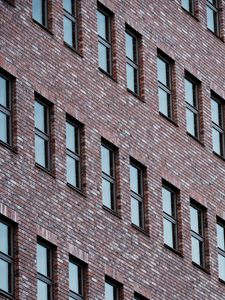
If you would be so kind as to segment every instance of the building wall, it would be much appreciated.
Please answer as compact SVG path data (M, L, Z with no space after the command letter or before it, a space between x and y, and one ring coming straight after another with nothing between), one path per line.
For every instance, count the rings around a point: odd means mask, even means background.
M63 44L63 14L62 1L52 1L51 16L51 32L46 31L32 20L32 1L15 0L15 7L2 0L0 0L0 67L15 77L14 108L14 151L0 144L0 213L17 222L18 252L16 259L16 300L36 299L36 243L37 235L45 238L57 246L56 255L55 300L68 299L68 253L72 254L88 264L86 298L92 300L104 300L104 275L108 275L123 284L123 299L131 299L134 291L138 292L149 299L179 300L184 299L223 299L225 286L218 280L216 229L216 217L225 215L224 193L225 181L224 161L212 153L210 90L225 98L224 66L225 48L223 41L206 29L206 0L198 0L198 20L189 15L181 8L180 1L143 1L101 0L115 15L115 53L116 82L98 70L96 0L81 0L81 56L71 50ZM53 104L52 121L52 153L53 171L51 175L35 166L34 147L34 92L39 93ZM84 195L66 186L65 128L66 113L84 124L83 166ZM182 240L182 255L176 254L163 246L163 219L161 194L162 178L180 189ZM101 197L101 160L100 154L101 136L119 148L119 158L117 183L119 188L118 199L120 206L118 217L103 209ZM175 99L177 110L176 124L171 123L158 113L157 74L157 47L175 60ZM207 208L209 255L209 274L192 264L189 204L191 196ZM144 87L144 102L126 90L125 22L142 35ZM147 167L146 208L147 235L131 227L129 172L130 155ZM201 94L202 108L202 144L186 134L184 90L184 70L188 71L202 82Z

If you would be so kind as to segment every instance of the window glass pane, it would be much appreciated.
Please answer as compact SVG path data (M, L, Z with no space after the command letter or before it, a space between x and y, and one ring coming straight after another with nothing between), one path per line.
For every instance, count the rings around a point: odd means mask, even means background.
M213 10L207 6L207 26L211 31L216 32L215 23L215 15Z
M6 143L9 143L9 117L5 114L0 111L0 140Z
M165 86L169 86L169 84L168 79L169 81L168 74L168 64L161 59L159 58L157 58L157 62L158 76L158 81L165 85Z
M35 159L36 163L37 163L42 166L46 168L47 166L47 159L46 155L47 149L47 142L39 136L35 135Z
M73 125L68 122L66 122L66 145L67 149L68 149L73 152L78 154L78 129Z
M105 300L115 300L115 299L114 290L115 292L114 286L106 282L105 285Z
M109 48L108 48L101 43L99 41L98 46L98 52L99 66L101 69L109 73Z
M114 210L114 200L113 202L114 196L114 185L108 181L104 179L102 179L102 196L103 204L107 207Z
M7 255L10 255L9 250L9 228L6 224L0 223L0 252L1 252Z
M136 166L130 165L130 189L137 194L140 194L141 190L140 192L140 183L139 172L138 168L134 167Z
M77 186L76 177L76 160L73 158L67 155L67 182L72 185L75 186Z
M104 14L99 11L97 11L97 19L98 31L98 35L102 37L103 39L108 40L107 33L107 28L106 26L107 22L107 18Z
M193 112L187 108L186 111L186 122L187 132L189 132L192 136L197 137L197 115Z
M191 82L189 80L185 79L185 96L186 102L187 102L191 105L195 107L196 107L195 99L194 94L195 85Z
M49 300L49 296L48 298L49 292L49 288L47 284L39 280L37 282L37 300Z
M186 9L186 10L190 12L190 0L182 0L182 7Z
M130 60L135 61L134 51L135 47L135 38L126 32L126 55Z
M224 231L224 227L220 226L222 225L217 224L217 243L219 248L223 250L225 250L225 246Z
M47 276L49 275L48 268L48 249L45 247L39 244L37 244L37 269L38 273L42 274L43 275Z
M44 25L43 22L43 17L44 13L43 8L43 2L46 0L32 0L32 7L33 19L34 19L41 24Z
M174 210L172 198L172 192L167 189L163 187L162 190L163 207L163 211L169 215L173 216L174 214Z
M199 211L195 208L191 206L190 209L191 225L191 230L192 230L197 233L200 234L201 234L200 230L199 217Z
M80 292L79 283L80 280L79 275L79 269L78 265L75 264L71 262L69 262L69 289L74 292L78 294L80 294L81 290Z
M164 243L172 248L175 248L175 244L174 240L175 234L175 225L171 222L164 218Z
M224 154L223 153L223 149L222 134L214 128L212 128L212 132L213 146L213 151L220 155Z
M35 102L35 127L41 131L45 133L46 133L46 126L47 112L46 107L42 104L36 101Z
M170 95L166 92L160 88L158 89L159 93L159 111L166 116L170 118L171 117L170 114Z
M7 100L7 82L4 78L0 76L0 105L5 106L3 107L8 107Z
M102 145L101 148L101 155L102 167L102 171L108 175L111 176L113 175L112 164L112 151L111 151L107 148Z
M198 265L202 265L202 245L200 241L193 237L192 238L192 261L198 264Z
M72 21L66 17L64 15L64 41L69 45L72 47L74 46L73 43L73 38L74 26Z
M63 0L63 8L68 12L71 14L73 14L73 1L75 0Z
M8 262L7 264L7 262L0 259L0 289L6 292L11 292L10 289L10 285L9 281L10 275L10 266Z
M219 278L225 281L225 257L221 256L223 255L218 254L218 264L219 274Z
M127 88L132 91L132 92L137 93L137 70L133 67L131 65L127 64L126 66L127 76Z
M221 118L221 104L216 101L212 99L211 102L212 119L213 122L218 125L221 126L222 121Z
M142 213L143 215L142 208L142 202L139 201L132 197L131 198L131 219L132 223L139 227L142 227Z

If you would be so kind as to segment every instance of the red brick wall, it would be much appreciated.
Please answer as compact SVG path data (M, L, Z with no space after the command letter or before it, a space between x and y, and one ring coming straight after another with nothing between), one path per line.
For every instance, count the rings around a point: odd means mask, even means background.
M104 300L104 278L105 274L119 281L123 286L123 300L130 300L135 291L150 299L184 300L224 299L225 286L218 281L218 274L216 234L216 214L225 218L224 190L225 186L225 162L212 153L210 97L211 88L224 98L225 92L224 80L225 74L224 64L225 46L222 41L206 29L206 0L197 1L198 21L181 9L180 0L166 1L124 1L120 0L102 1L115 15L114 26L116 82L98 70L98 60L96 10L97 4L95 0L84 0L80 2L82 18L80 40L82 57L63 45L63 17L62 1L52 1L50 21L52 33L48 32L32 21L31 0L16 0L14 6L0 0L0 67L15 77L15 152L0 144L0 212L18 223L17 235L19 248L16 273L16 291L15 300L34 300L36 296L36 241L37 235L45 238L57 246L56 259L56 300L68 299L68 258L69 252L88 264L87 300ZM54 167L52 176L35 167L34 150L34 92L41 94L54 105L52 138L53 144L52 162ZM84 124L85 176L84 180L86 197L69 188L66 184L65 130L66 112ZM121 219L102 209L101 190L101 171L100 150L102 136L119 148L118 183L120 190L119 198ZM182 241L182 257L163 247L163 222L161 192L162 177L180 189ZM156 59L157 47L175 61L175 84L177 127L158 114L157 77ZM210 275L192 265L189 205L190 196L207 208ZM149 236L138 231L130 225L129 154L147 167L146 227L149 231ZM142 43L144 91L144 102L126 91L125 22L142 35ZM203 145L199 143L186 134L184 91L184 69L202 81L201 96L202 105L201 128Z

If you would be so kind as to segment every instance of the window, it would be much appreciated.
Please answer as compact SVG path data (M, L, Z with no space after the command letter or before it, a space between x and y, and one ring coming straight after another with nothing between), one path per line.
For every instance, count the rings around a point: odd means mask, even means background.
M224 132L223 113L223 104L217 98L213 96L211 99L211 103L212 123L212 135L213 151L219 155L222 156L224 156Z
M52 298L52 250L49 246L44 243L40 241L38 241L37 246L37 300L51 300Z
M144 228L144 200L143 179L143 169L132 160L131 159L130 168L130 180L131 200L131 218L132 224L133 224L141 228Z
M137 35L127 28L125 33L126 37L126 63L127 83L127 88L132 92L138 95L139 95L139 58L138 43L139 43Z
M163 185L162 190L163 210L163 214L164 234L164 243L171 248L178 250L178 231L177 210L177 201L176 192L171 188L165 185Z
M104 71L110 75L112 75L112 55L111 34L111 18L110 14L103 9L99 7L98 6L97 15L98 36L98 52L99 64L99 68Z
M134 293L134 300L148 300L146 298L136 293Z
M185 90L186 110L186 124L187 132L196 138L199 138L199 122L198 103L198 95L197 84L195 81L188 77L186 77L185 80Z
M76 0L63 0L64 16L64 42L71 47L77 50L78 46L78 40L77 21L77 11Z
M48 1L46 0L32 0L32 9L33 19L45 27L48 27L47 16L47 9Z
M81 189L81 172L80 141L80 127L75 123L67 119L66 124L66 147L67 169L67 182L74 187Z
M218 35L219 35L219 1L217 0L207 0L207 25L208 29L212 31L214 33Z
M158 85L159 105L159 110L162 114L171 119L172 119L172 110L171 89L171 65L168 60L161 56L158 56L157 59L158 79Z
M106 279L105 284L105 300L119 300L119 289L117 284L110 280Z
M194 8L195 4L195 0L182 0L181 3L183 8L191 14L194 15L194 11L195 7Z
M12 113L11 112L11 83L9 79L4 76L5 75L0 74L0 141L9 145L11 145L12 142L11 133L12 132L11 127L12 122L11 117Z
M49 111L49 107L43 102L36 98L35 103L35 159L37 164L47 169L50 169L50 136Z
M83 290L83 266L82 266L75 260L74 260L71 258L69 262L69 300L73 300L74 299L79 300L83 299L84 294Z
M115 150L107 144L106 143L102 143L101 148L101 155L102 175L102 195L103 205L108 208L114 211L116 211L116 201L115 176Z
M225 227L224 223L218 221L217 224L217 238L218 256L218 262L219 274L219 278L224 281L225 281Z
M1 219L0 220L0 272L1 276L0 285L0 292L1 292L12 295L13 293L13 237L13 229L11 225Z
M192 261L195 263L200 266L205 267L204 248L204 238L203 217L203 209L191 202L190 211L191 230L192 250Z

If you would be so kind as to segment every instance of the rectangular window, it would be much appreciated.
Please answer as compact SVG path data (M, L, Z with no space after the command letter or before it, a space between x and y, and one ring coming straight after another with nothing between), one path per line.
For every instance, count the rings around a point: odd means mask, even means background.
M127 27L125 35L126 37L126 63L127 83L127 89L136 94L139 95L139 45L139 40L136 34L131 30L130 31Z
M117 284L113 281L106 279L105 284L105 300L119 300L119 288Z
M186 126L187 132L196 138L199 138L199 121L198 102L198 93L197 84L194 80L189 77L185 77L185 91L186 111Z
M172 107L171 84L172 86L171 79L171 65L168 60L161 56L158 56L157 59L158 80L158 85L159 105L159 109L160 113L161 113L170 119L172 119Z
M143 175L143 169L132 160L131 159L130 166L130 180L131 200L131 218L132 224L133 224L143 229L144 229L144 196Z
M37 246L37 300L51 300L52 298L52 251L51 247L42 242L38 241Z
M194 15L195 11L195 0L181 0L181 4L183 8L191 14Z
M48 1L46 0L32 0L32 11L33 19L45 27L48 27L48 20L47 11Z
M77 21L77 11L76 0L63 0L64 16L64 42L71 47L77 50L78 46L78 40Z
M212 137L213 151L219 155L222 156L224 156L224 132L223 113L223 106L222 102L217 99L216 97L212 97L211 100L211 104L212 124Z
M67 182L74 187L81 189L81 168L80 137L80 127L76 124L68 119L67 118L66 125L66 148L67 170Z
M198 265L204 267L205 267L204 240L204 226L203 213L204 215L203 209L191 202L190 207L190 214L191 230L192 250L192 261Z
M5 75L0 74L0 141L9 145L13 144L12 143L11 132L12 132L11 127L12 122L11 117L12 119L11 106L11 83L9 79L4 76Z
M164 234L164 243L171 248L178 250L178 231L177 210L177 201L176 192L171 188L165 185L163 185L162 190L163 210L163 214Z
M9 224L1 219L0 220L0 275L0 293L1 291L4 293L12 295L13 293L13 230L12 225Z
M102 195L103 205L108 208L114 211L116 211L116 189L115 182L116 184L115 178L116 174L115 173L115 149L114 149L107 144L106 143L102 143L101 148L101 156L102 176Z
M50 131L49 112L49 106L44 103L45 102L38 100L40 99L36 99L35 102L35 157L36 163L46 169L50 170Z
M207 26L209 30L210 30L217 35L219 35L219 1L217 0L207 0Z
M98 36L98 50L99 68L104 71L110 75L112 75L112 55L111 34L111 15L103 9L99 7L98 6L97 15Z
M220 222L217 222L217 238L218 260L219 278L225 282L225 227L224 223Z
M80 264L75 260L71 258L69 262L69 300L75 300L73 299L79 300L83 299L84 295L84 291L83 272L83 266Z
M148 300L146 298L136 293L134 293L134 298L132 299L137 300Z

